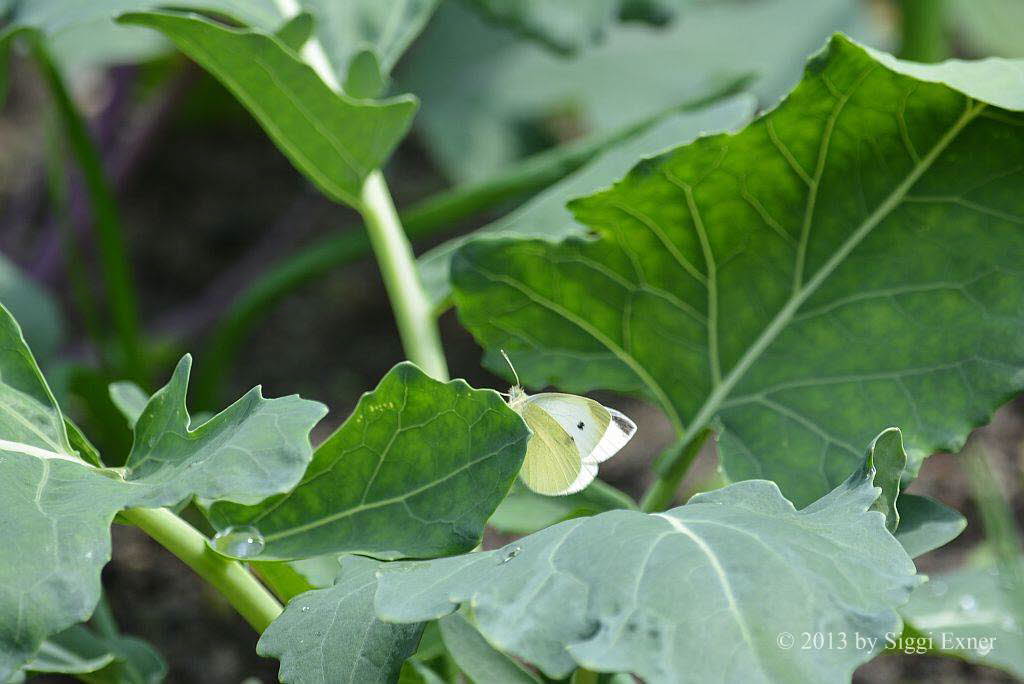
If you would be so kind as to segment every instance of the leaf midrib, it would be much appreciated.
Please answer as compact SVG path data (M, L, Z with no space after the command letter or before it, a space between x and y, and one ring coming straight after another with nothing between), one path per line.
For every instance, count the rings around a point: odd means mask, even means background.
M831 257L804 286L794 292L790 298L736 363L718 386L713 389L683 434L681 442L687 443L709 422L734 387L790 322L804 302L809 298L849 255L903 200L913 186L964 128L987 107L986 103L967 98L967 105L965 111L889 195L853 232Z
M523 439L519 438L505 444L491 452L479 458L468 462L441 477L399 495L366 503L326 516L321 517L307 523L284 529L264 536L266 542L276 541L312 530L365 511L405 502L413 497L439 485L472 467L482 462L497 456L506 449Z

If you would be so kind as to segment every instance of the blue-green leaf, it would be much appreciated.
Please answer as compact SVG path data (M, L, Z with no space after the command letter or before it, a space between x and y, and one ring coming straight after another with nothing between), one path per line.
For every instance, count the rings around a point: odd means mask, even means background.
M912 593L909 603L900 610L904 618L930 649L1008 671L1024 679L1024 642L1020 621L1022 617L1013 610L1018 602L1014 600L996 564L989 558L953 572L935 575Z
M900 520L895 535L912 558L916 557L942 546L956 538L966 527L967 521L960 513L929 497L910 494L902 494L899 501L900 511Z
M5 548L0 557L0 681L7 681L29 661L48 637L89 618L100 595L100 570L110 557L110 525L117 511L130 507L167 505L190 496L226 495L245 502L286 489L299 478L312 451L308 434L325 410L321 405L293 398L264 401L256 390L196 430L190 430L184 400L188 363L183 361L170 385L155 394L138 420L136 443L129 461L130 481L121 472L96 467L92 450L80 454L73 445L83 448L89 443L69 428L12 315L0 305L0 492L0 529L5 530Z
M169 383L151 397L136 421L134 442L126 463L126 479L146 486L134 498L134 506L151 507L171 505L189 496L251 504L290 489L302 476L312 456L309 433L327 411L324 405L294 396L272 399L264 399L258 386L224 410L194 429L185 404L191 357L186 355L178 364Z
M379 563L369 559L351 555L343 560L341 576L333 587L306 592L290 601L283 614L268 627L258 642L257 653L281 660L280 681L288 683L327 682L356 682L369 684L394 682L404 661L415 651L423 628L423 624L386 624L376 619L373 609L373 599L377 583L375 573Z
M878 495L871 468L862 468L836 489L803 510L797 510L771 482L753 479L694 497L688 504L659 515L620 510L564 522L495 550L439 560L389 564L381 568L376 603L378 617L388 622L416 622L443 617L463 605L471 606L479 630L490 645L534 664L550 677L563 678L578 666L600 672L631 672L649 683L688 681L841 681L883 646L885 634L901 631L896 609L921 581L903 547L886 531L884 515L871 509ZM877 639L874 649L847 648L815 651L813 658L799 648L786 648L785 635L817 632L859 634Z
M460 611L441 618L438 622L445 647L461 671L473 682L499 682L511 684L540 684L540 680L508 656L489 645L471 621Z

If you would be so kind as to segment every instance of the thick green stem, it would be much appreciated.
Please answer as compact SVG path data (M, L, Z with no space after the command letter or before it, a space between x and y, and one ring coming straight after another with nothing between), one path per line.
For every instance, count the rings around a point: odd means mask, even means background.
M677 445L672 449L678 449L678 453L671 456L670 464L659 476L645 494L641 502L641 509L645 512L654 512L663 510L669 507L673 502L680 483L708 437L713 431L709 428L703 428L689 443L682 445Z
M901 37L900 58L921 62L938 62L949 56L949 48L945 33L945 18L943 10L944 0L901 0Z
M100 156L91 139L86 123L73 102L62 75L38 36L33 36L30 44L55 101L71 148L81 169L89 199L98 240L100 262L114 327L120 344L125 371L133 379L144 381L145 364L141 338L137 303L124 236L115 198L107 180Z
M441 345L436 317L420 280L411 246L399 219L382 173L378 170L368 176L362 189L360 211L364 219L371 244L377 259L396 320L401 340L407 357L429 375L440 380L448 380L448 369Z
M123 511L121 516L141 529L185 563L220 592L249 624L260 634L283 611L282 606L264 586L238 562L221 556L209 548L206 537L185 521L166 509L145 509L137 508Z

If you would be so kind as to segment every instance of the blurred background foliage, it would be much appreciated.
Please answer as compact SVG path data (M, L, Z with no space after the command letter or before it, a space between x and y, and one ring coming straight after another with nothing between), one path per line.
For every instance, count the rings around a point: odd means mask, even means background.
M183 350L196 356L195 410L214 409L259 382L269 396L297 393L325 402L332 411L318 431L325 435L404 353L357 213L321 197L292 167L230 93L152 30L113 23L120 12L166 5L154 0L0 0L0 19L41 31L46 55L13 48L0 81L0 298L19 319L53 386L112 466L122 462L130 447L128 427L107 396L107 382L131 377L149 391L160 385ZM744 89L748 109L770 109L796 81L806 60L836 31L911 59L933 61L949 57L1024 56L1024 0L566 0L561 6L517 0L397 0L388 3L302 0L330 63L347 76L345 89L360 96L412 93L422 101L410 135L385 169L417 254L484 225L504 229L525 215L510 212L601 154L613 179L629 158L675 145L672 115ZM134 530L115 529L115 558L104 575L115 614L129 632L153 641L172 665L171 681L273 681L276 663L255 657L247 627L197 580ZM966 512L972 524L956 543L921 559L924 573L986 562L1010 562L1020 552L1014 524L1021 518L1020 467L1024 409L1018 401L972 438L969 470L952 457L934 457L913 487ZM633 403L641 436L601 474L634 496L648 484L647 462L673 437L668 423L653 408ZM996 670L943 659L883 657L861 669L863 681L958 679L1010 681ZM487 388L503 384L480 368L478 348L449 311L440 320L451 374ZM285 24L278 0L201 0L203 12L273 33ZM685 484L690 492L717 486L713 449L707 450ZM720 106L701 130L735 127L737 112ZM581 181L577 178L538 211L557 212ZM140 593L150 598L144 607L130 600ZM130 268L118 273L117 250ZM136 353L123 344L134 333ZM985 531L995 543L981 547Z

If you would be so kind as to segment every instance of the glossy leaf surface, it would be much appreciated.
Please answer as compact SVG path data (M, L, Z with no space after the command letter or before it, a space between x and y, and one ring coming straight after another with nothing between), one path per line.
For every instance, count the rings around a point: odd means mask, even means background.
M497 393L489 390L474 390L461 380L443 383L431 379L411 363L401 363L390 371L375 390L364 395L348 420L318 448L302 482L290 493L247 508L219 502L210 509L210 518L217 529L244 526L258 529L266 545L260 559L306 558L328 553L357 552L382 558L429 557L469 551L480 541L484 524L507 493L522 464L529 432L525 425Z
M566 207L570 200L607 187L624 174L640 159L651 156L705 134L738 129L750 121L757 103L748 95L741 95L696 111L673 113L633 136L611 147L580 169L554 184L502 218L468 235L450 240L424 254L419 260L421 278L435 307L440 308L451 295L450 268L452 256L459 247L473 240L507 237L535 237L556 242L570 236L586 235L587 228L575 220Z
M707 137L639 165L613 188L571 204L575 217L601 236L598 240L570 239L560 245L524 240L469 243L456 254L452 269L460 317L487 349L507 348L525 383L579 392L601 387L644 392L662 407L686 441L710 424L722 427L718 450L729 478L769 477L797 504L806 504L831 489L859 462L860 446L886 424L900 424L913 472L927 453L956 447L1024 382L1024 176L1019 161L1024 154L1023 115L1004 107L1024 108L1024 88L1019 87L1020 64L1006 61L913 66L870 53L840 35L810 65L801 84L779 107L737 134Z

